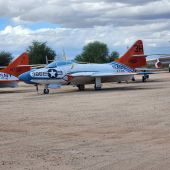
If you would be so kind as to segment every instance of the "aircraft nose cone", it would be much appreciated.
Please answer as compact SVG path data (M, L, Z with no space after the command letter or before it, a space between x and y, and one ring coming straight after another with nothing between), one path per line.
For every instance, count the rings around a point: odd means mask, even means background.
M26 72L20 75L19 78L20 81L23 81L28 84L31 84L31 80L30 71Z

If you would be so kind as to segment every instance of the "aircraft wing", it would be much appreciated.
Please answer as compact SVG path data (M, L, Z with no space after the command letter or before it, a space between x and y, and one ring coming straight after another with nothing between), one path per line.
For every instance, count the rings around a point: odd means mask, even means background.
M160 71L162 69L158 69L154 68L156 69L152 68L135 68L135 71L144 71L142 72L148 71L146 72L153 71Z
M70 75L73 77L108 77L112 76L110 77L115 76L124 76L135 75L138 73L127 72L129 73L124 72L126 73L122 72L120 73L106 72L77 72L79 73L74 73Z
M147 58L147 61L151 61L156 62L159 58L159 61L164 62L170 63L170 54L145 54L143 55L134 55L131 57L144 57L142 56L146 57L151 56L157 56L153 58Z
M166 56L168 57L160 57L159 60L160 62L165 63L170 63L170 56Z
M156 62L158 60L162 63L169 64L170 62L170 56L166 56L168 57L161 57L150 59L146 60L149 61Z
M35 64L31 65L27 64L29 65L19 65L16 67L31 67L32 69L37 68L43 68L47 66L46 64Z
M165 58L163 57L168 58L170 58L170 54L161 54L157 53L159 54L150 54L138 55L134 55L131 57L140 57L145 56L143 57L154 56L161 56L161 58Z
M154 74L158 74L160 72L151 72L147 71L149 72L145 71L143 72L138 72L137 75L147 75Z
M137 75L144 75L157 74L161 72L157 72L161 70L162 69L158 69L146 68L136 68L135 70L137 73Z
M111 73L107 72L109 73L105 72L107 73L95 73L91 76L94 77L112 77L115 76L113 77L120 76L127 76L136 75L136 73Z
M112 82L127 81L131 79L134 75L137 75L137 73L124 73L120 72L122 73L105 72L76 72L78 73L73 73L69 75L71 78L70 82L73 84L88 84L93 83L95 82L95 78L100 77L102 83L107 82Z

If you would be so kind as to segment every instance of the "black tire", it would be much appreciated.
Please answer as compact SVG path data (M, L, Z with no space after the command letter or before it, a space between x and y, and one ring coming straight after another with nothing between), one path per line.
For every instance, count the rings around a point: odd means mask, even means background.
M44 89L44 94L49 94L49 89Z
M136 81L134 76L133 78L132 76L132 81Z
M80 91L84 91L85 89L85 85L77 85L77 86L79 90Z
M95 84L94 88L96 92L97 91L101 90L101 87L97 87Z
M145 82L146 81L146 77L144 76L142 76L142 82Z

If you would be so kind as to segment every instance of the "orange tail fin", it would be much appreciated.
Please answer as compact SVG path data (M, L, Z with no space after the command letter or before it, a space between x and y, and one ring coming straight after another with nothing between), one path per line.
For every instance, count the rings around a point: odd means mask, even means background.
M134 45L121 57L117 60L119 62L128 66L130 66L128 67L135 69L133 68L141 67L146 65L146 57L144 55L144 51L143 44L142 40L137 40L139 41L136 41Z
M29 63L29 58L27 53L24 53L22 54L13 60L5 69L1 70L2 72L7 73L13 75L17 77L21 74L25 72L30 70L31 67L26 65L30 64Z

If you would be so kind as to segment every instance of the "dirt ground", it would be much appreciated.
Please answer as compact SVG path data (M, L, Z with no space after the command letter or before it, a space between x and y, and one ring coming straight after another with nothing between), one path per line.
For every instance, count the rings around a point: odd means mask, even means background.
M21 83L18 88L8 88L0 89L0 170L6 170L10 169L15 170L141 170L170 170L170 73L161 73L163 74L151 75L148 82L142 84L140 79L135 83L123 83L119 84L115 83L103 85L103 90L99 91L94 91L92 86L88 86L86 91L80 92L74 87L66 87L56 90L51 90L49 95L36 94L34 87Z

